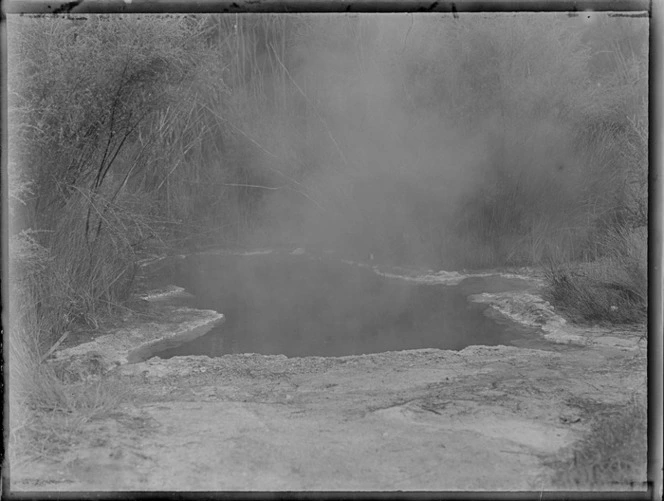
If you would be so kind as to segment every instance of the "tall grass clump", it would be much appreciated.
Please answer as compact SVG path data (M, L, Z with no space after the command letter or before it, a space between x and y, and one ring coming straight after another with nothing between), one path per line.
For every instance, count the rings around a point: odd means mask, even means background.
M158 145L148 121L165 105L176 100L178 88L194 62L191 35L196 33L196 24L183 19L107 16L44 18L27 16L8 20L8 118L10 123L9 154L9 318L10 445L10 453L28 453L45 446L39 435L49 428L55 437L63 415L72 427L117 405L122 392L106 381L67 383L61 380L44 360L73 329L97 330L103 320L111 318L129 297L136 270L136 259L161 237L169 222L160 214L153 193L139 189L147 158Z
M9 287L12 292L8 300L7 351L9 419L7 460L13 472L19 472L33 461L51 457L56 447L68 446L67 441L73 440L79 427L88 420L107 413L116 408L125 393L117 384L110 384L106 381L80 382L73 385L64 383L44 360L52 343L53 326L63 325L55 315L66 314L67 310L54 311L42 303L43 299L58 293L59 282L52 274L53 269L48 251L37 243L32 232L24 231L11 237L9 243L10 258ZM62 433L71 435L68 440Z
M41 324L51 332L52 342L74 323L96 328L99 320L128 298L134 274L137 255L149 241L157 242L165 223L152 193L140 189L138 179L145 175L147 159L159 145L149 123L152 117L176 98L178 87L185 78L192 64L187 51L192 49L189 39L196 27L182 19L169 21L163 18L109 16L91 16L84 20L73 18L20 18L11 20L8 27L10 47L9 116L12 126L10 168L29 182L30 192L16 208L15 230L31 229L30 239L48 254L48 274L31 284L32 301Z
M545 272L549 282L548 296L557 306L574 320L581 322L600 323L645 323L647 311L647 233L645 228L631 231L619 228L605 235L601 241L601 253L591 260L561 263L552 261Z

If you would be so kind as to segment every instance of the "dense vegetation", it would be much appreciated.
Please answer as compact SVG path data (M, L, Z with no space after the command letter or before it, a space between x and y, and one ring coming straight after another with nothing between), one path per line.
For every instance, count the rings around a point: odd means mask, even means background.
M66 332L77 325L92 326L127 305L139 261L148 255L207 245L238 247L291 245L330 248L362 260L373 253L380 262L451 269L517 265L546 266L552 286L551 298L581 321L642 321L646 302L647 150L647 18L549 15L466 15L459 16L148 16L24 17L8 19L9 174L12 338L12 349L36 354L36 361ZM26 365L23 380L40 371Z

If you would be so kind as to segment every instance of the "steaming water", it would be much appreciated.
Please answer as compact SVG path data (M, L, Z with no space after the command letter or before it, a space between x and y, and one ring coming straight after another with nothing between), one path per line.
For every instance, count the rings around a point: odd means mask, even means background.
M212 357L233 353L283 354L287 356L340 356L423 348L434 348L460 350L469 345L491 345L506 344L523 337L526 332L512 325L501 325L483 314L486 305L471 302L457 286L424 284L378 275L369 268L353 266L328 258L287 255L255 255L242 256L224 255L199 256L187 266L182 283L196 298L193 306L220 311L226 315L226 322L204 336L182 346L162 352L158 356L168 358L178 355L206 355Z

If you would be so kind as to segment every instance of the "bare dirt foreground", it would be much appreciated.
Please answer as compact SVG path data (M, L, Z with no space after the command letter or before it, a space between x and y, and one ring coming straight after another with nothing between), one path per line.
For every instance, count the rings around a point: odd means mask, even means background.
M603 405L625 402L635 393L646 392L646 348L638 333L575 330L559 323L547 338L534 339L530 346L472 346L458 352L428 349L335 358L246 355L228 355L215 359L191 356L127 363L127 357L102 361L110 367L105 382L122 386L129 393L116 411L81 425L74 443L55 458L11 474L11 490L38 491L190 490L213 491L244 490L390 490L551 490L549 460L566 456L567 448L586 433L594 410ZM496 295L496 303L505 302L504 290Z

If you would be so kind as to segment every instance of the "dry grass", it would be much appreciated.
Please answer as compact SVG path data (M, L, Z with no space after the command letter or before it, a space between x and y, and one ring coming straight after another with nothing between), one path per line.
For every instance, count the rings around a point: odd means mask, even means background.
M568 460L558 460L550 464L555 470L553 481L555 487L567 490L583 489L604 490L645 489L647 454L647 405L644 397L633 397L627 404L610 408L600 413L593 422L590 433L573 447Z
M595 241L594 255L582 262L551 261L545 275L549 282L548 299L574 321L610 324L645 322L647 310L647 232L645 228L633 229L614 227L602 238ZM647 431L647 406L644 396L635 396L623 406L614 406L597 411L590 431L570 452L569 459L552 462L554 486L566 490L582 489L603 490L644 489L646 477Z
M102 418L117 409L118 405L126 399L127 391L119 382L106 378L70 383L66 383L59 379L51 368L39 362L33 350L16 348L22 344L14 339L10 349L10 364L11 368L9 397L10 409L10 424L8 436L8 459L11 467L20 470L22 466L35 461L52 459L75 444L81 427L90 420Z
M644 228L637 231L614 230L603 241L602 256L594 260L578 263L550 263L547 272L547 278L550 284L548 292L549 299L574 321L598 323L640 323L645 321L647 310L647 235Z
M46 315L42 302L42 296L49 287L47 271L53 262L46 250L40 246L27 234L21 234L10 243L10 256L12 260L9 279L12 292L9 303L9 343L8 358L9 374L8 397L9 403L8 462L15 471L34 461L51 458L64 448L68 448L75 443L77 433L85 422L104 416L116 408L126 395L126 390L119 384L106 378L68 383L59 378L51 367L42 360L51 338L53 317Z

